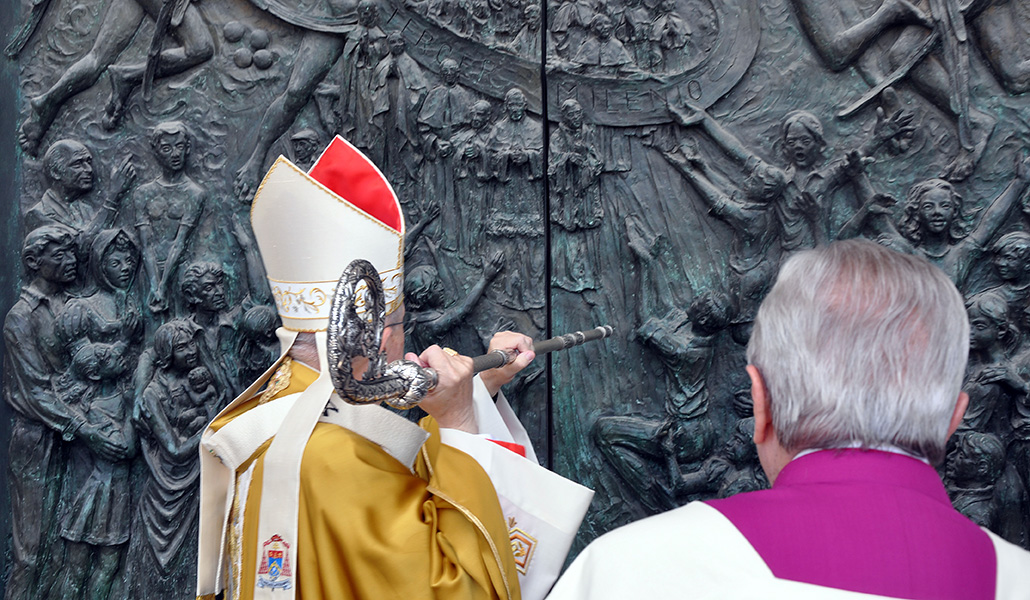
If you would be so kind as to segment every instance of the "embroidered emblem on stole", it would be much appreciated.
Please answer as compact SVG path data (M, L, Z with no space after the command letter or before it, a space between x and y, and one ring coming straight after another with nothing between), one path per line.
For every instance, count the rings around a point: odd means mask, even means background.
M259 565L257 586L262 588L281 589L290 589L292 585L292 574L288 552L290 546L278 535L274 535L262 545L262 557Z
M510 542L514 557L517 571L524 575L527 573L531 559L537 544L537 540L522 529L518 527L515 518L508 518Z

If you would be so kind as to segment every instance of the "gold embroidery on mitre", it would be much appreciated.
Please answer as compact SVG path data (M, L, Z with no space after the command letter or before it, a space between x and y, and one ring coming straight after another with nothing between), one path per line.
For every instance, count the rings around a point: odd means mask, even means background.
M521 528L517 527L516 519L512 518L508 519L510 541L513 555L515 560L516 568L519 573L526 575L532 557L537 545L537 540Z
M334 290L335 281L319 282L311 282L304 284L289 282L277 282L270 279L270 285L273 297L280 315L292 318L324 318L328 316L328 304Z
M273 375L266 389L260 396L258 400L258 405L264 404L289 386L292 374L292 364L293 360L290 356L286 356Z

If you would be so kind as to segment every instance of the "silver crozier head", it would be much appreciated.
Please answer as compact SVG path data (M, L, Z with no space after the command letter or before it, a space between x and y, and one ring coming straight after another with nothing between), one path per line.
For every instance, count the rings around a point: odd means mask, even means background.
M327 333L327 354L331 379L338 395L345 401L352 404L366 404L384 402L396 408L407 409L416 406L435 385L437 377L432 370L424 369L412 361L400 360L387 364L387 356L380 350L385 320L385 297L379 273L368 260L359 259L351 262L338 280L331 305ZM368 360L368 366L360 380L354 377L353 360L362 356Z

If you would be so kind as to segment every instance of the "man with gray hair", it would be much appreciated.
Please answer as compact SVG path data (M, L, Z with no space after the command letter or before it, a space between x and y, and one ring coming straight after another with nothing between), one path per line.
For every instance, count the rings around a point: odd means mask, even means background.
M1030 554L977 526L953 509L935 466L944 459L946 441L961 422L969 397L960 389L968 353L969 327L962 297L945 274L922 258L897 253L867 241L847 240L795 254L784 265L759 310L747 351L754 409L754 443L772 488L707 502L696 502L611 532L589 545L552 590L551 599L647 597L791 598L886 597L919 599L1030 598Z

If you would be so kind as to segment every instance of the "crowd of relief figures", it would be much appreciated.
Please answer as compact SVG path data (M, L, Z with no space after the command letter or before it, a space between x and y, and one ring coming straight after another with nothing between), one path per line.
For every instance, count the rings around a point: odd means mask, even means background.
M406 330L412 351L436 342L475 356L493 332L511 328L537 336L612 324L614 338L554 355L551 375L539 360L506 390L535 442L557 470L599 491L576 547L615 526L700 498L721 496L766 486L752 443L744 348L757 307L787 254L834 239L862 236L929 259L947 272L967 298L971 327L970 408L940 471L961 511L1016 543L1030 547L1030 102L1030 5L1014 0L564 0L547 3L523 0L25 0L5 53L19 68L18 185L10 206L22 225L20 297L6 315L4 391L10 423L10 555L6 598L192 597L195 551L199 434L206 423L278 354L277 317L247 220L249 201L270 161L281 153L306 169L333 135L340 133L365 151L394 184L407 216Z

